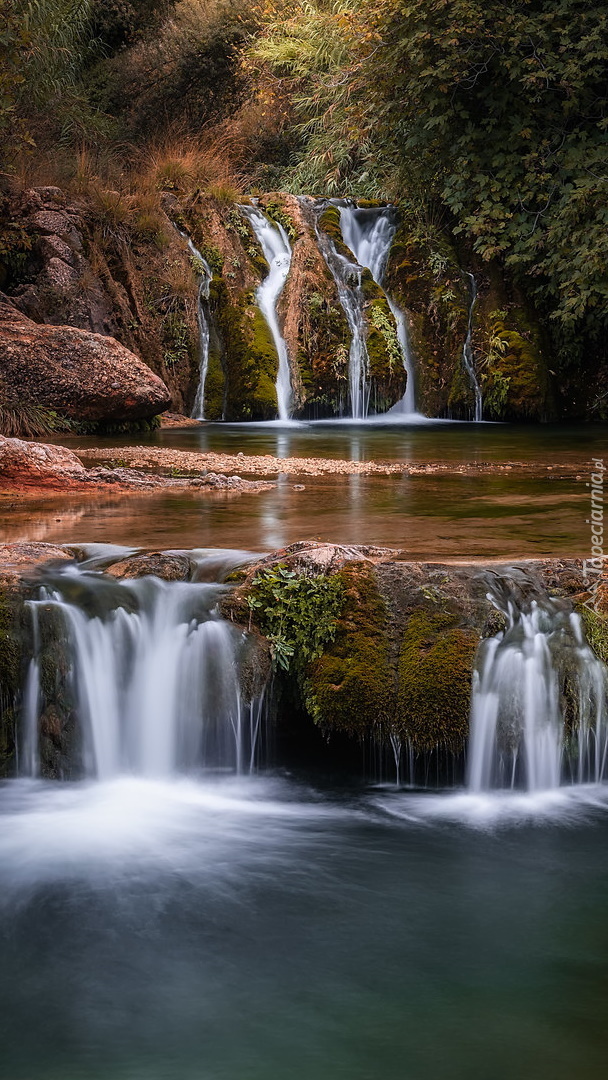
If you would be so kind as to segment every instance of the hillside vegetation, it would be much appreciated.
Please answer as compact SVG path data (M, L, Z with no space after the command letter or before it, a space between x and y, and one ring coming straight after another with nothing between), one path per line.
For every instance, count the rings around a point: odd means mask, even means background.
M564 396L584 375L590 383L587 415L602 417L608 400L605 345L608 319L607 231L608 19L604 6L581 0L275 0L257 6L234 0L11 0L0 11L0 122L4 208L0 247L3 279L16 274L27 242L10 214L10 194L36 184L58 185L96 209L108 234L134 217L151 236L162 233L161 200L168 191L189 199L204 193L226 203L243 192L284 191L318 196L343 194L398 202L411 241L437 249L445 237L464 260L498 274L524 295L540 321Z

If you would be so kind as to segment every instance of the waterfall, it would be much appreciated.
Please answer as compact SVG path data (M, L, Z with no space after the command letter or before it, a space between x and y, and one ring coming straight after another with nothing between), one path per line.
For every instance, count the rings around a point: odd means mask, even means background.
M497 788L523 787L532 792L557 788L563 782L599 782L605 777L608 743L607 670L584 640L579 615L567 611L550 601L532 602L526 610L520 610L511 598L505 603L493 595L488 596L506 616L507 629L482 643L474 677L468 762L468 788L475 793Z
M260 717L258 702L249 707L241 697L239 673L244 636L216 612L224 588L216 583L168 582L152 577L120 582L102 573L71 566L56 572L33 604L41 620L50 611L63 623L70 666L69 680L80 730L85 773L103 780L126 772L143 776L167 776L200 766L249 770L254 761ZM32 758L32 731L37 730L40 701L39 683L32 678L28 697L26 733ZM39 667L39 635L34 642L33 664Z
M321 231L317 219L316 230L319 247L336 284L339 300L345 314L351 337L349 352L349 394L351 415L354 420L366 418L369 408L370 389L369 382L369 360L366 344L366 326L364 314L365 299L362 288L362 269L360 264L339 253L330 237ZM321 211L326 204L322 202L317 208Z
M277 310L277 303L288 276L291 260L291 247L286 232L280 224L271 221L255 206L240 206L241 211L248 219L262 248L263 253L270 267L268 275L258 288L256 295L257 304L269 327L278 357L278 367L276 387L279 420L289 420L292 400L291 375L287 347L279 325Z
M38 740L38 718L40 707L39 629L37 604L29 600L25 605L31 611L32 619L33 654L28 665L23 700L22 735L20 747L21 751L19 766L22 775L34 778L38 775L39 767Z
M475 401L474 414L474 422L481 422L483 409L481 389L476 374L472 344L473 315L477 299L477 288L474 274L468 273L471 285L471 300L469 308L467 332L463 348L463 362L471 383Z
M396 231L395 209L391 206L372 209L361 208L349 203L339 203L341 230L345 244L352 252L358 264L369 269L375 282L384 292L397 327L397 335L407 379L405 393L402 399L388 411L392 415L416 415L414 364L405 313L382 287L391 247Z
M195 246L190 238L188 238L188 246L192 254L202 268L203 272L200 277L197 305L197 319L199 335L199 381L192 412L192 418L204 420L204 395L209 359L210 329L206 309L210 293L210 287L213 275L209 265Z

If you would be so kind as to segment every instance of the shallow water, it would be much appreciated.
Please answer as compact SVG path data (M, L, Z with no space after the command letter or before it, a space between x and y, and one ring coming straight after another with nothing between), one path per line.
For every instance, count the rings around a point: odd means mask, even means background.
M321 477L282 475L274 489L258 494L171 492L136 495L93 495L0 501L0 536L6 541L31 540L64 543L106 542L144 548L242 547L261 552L308 538L340 543L385 545L406 550L412 558L485 559L587 555L589 544L587 524L588 490L585 486L592 456L605 453L607 427L566 428L438 423L396 425L335 423L305 424L202 424L199 428L165 429L148 436L57 439L75 448L148 444L189 451L244 453L240 474L247 476L246 455L311 456L359 460L389 460L417 464L446 461L456 467L474 463L514 463L510 471L465 476L457 472L395 476L327 475ZM518 461L536 466L531 472L519 473ZM566 477L552 470L557 464L569 468Z
M396 792L390 788L318 790L285 777L161 782L121 778L99 785L4 784L0 789L0 1025L3 1051L0 1075L7 1080L317 1080L472 1080L572 1080L597 1080L605 1075L605 1020L608 881L604 856L608 835L606 790L589 788L543 796L483 797Z
M275 488L256 494L166 492L150 494L94 495L0 501L0 534L5 541L34 540L62 543L104 542L147 548L245 547L254 551L268 551L300 540L317 539L346 544L375 544L404 549L413 558L509 558L580 555L588 551L588 492L579 481L564 479L535 479L527 477L441 475L392 477L351 475L315 477L282 476Z

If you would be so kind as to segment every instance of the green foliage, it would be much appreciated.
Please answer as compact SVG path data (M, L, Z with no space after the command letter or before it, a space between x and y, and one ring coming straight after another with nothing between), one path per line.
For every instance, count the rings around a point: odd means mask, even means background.
M402 365L403 359L395 325L394 320L383 304L373 303L369 310L369 319L372 325L381 335L384 342L390 371L395 366Z
M306 665L320 656L327 645L334 640L338 619L344 603L342 580L337 576L299 574L283 565L258 572L253 580L247 602L256 622L272 645L274 666L286 670L303 671Z
M0 434L6 437L27 438L37 438L49 435L59 431L71 431L73 426L72 422L49 409L20 399L17 392L0 380Z
M292 243L297 239L297 230L294 221L282 206L278 202L271 200L265 204L264 209L267 216L275 222L282 226L289 239Z

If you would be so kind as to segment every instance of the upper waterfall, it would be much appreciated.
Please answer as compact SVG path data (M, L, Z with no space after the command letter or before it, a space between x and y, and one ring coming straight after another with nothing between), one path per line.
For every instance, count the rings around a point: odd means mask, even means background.
M360 264L337 251L335 244L328 235L321 230L317 220L316 229L320 249L336 284L339 300L345 314L351 336L348 371L350 414L354 420L366 418L369 407L370 389L369 380L369 358L366 346L366 329L364 313L364 297L361 282L362 269ZM325 206L323 201L318 208Z
M197 269L201 269L199 284L197 307L197 319L199 334L199 381L192 412L192 418L204 420L204 397L209 358L210 329L206 311L206 305L209 299L211 282L214 276L208 264L190 238L188 238L188 246L197 263Z
M375 282L384 291L397 327L397 334L407 378L405 394L401 400L388 411L392 415L417 415L416 404L414 364L405 313L384 289L383 283L391 247L396 231L395 209L390 206L371 209L358 207L350 203L341 201L337 203L340 213L340 225L345 244L353 253L358 264L369 269Z
M291 413L292 394L290 366L287 347L280 328L277 311L277 303L288 276L291 260L291 247L286 233L281 224L270 221L256 206L240 206L241 211L248 219L262 248L263 253L269 265L269 272L258 288L256 296L258 305L269 327L275 346L278 358L278 368L276 384L278 415L279 420L288 420Z

